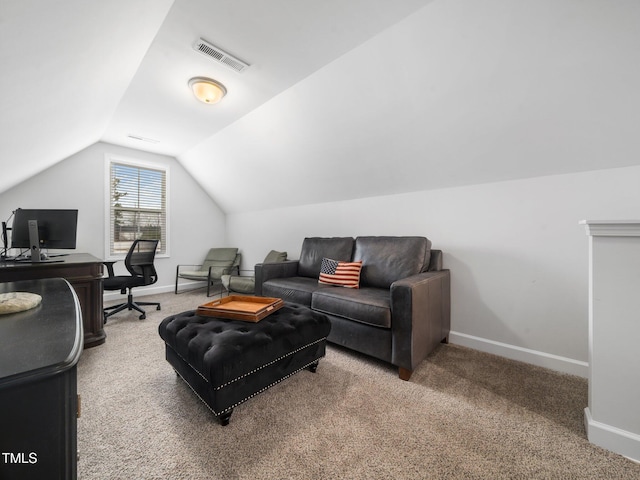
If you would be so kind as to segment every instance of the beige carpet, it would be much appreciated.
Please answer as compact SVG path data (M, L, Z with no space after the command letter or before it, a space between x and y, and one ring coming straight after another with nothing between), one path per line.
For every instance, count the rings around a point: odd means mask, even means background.
M158 323L168 315L194 308L207 300L202 290L195 293L156 295L163 307L161 312L149 308L146 320L140 321L134 312L123 312L108 319L106 344L83 351L78 368L83 411L78 423L79 479L100 479L480 479L640 479L640 465L588 443L583 426L583 410L587 403L587 381L452 345L443 345L415 371L409 383L399 380L393 367L349 351L330 346L316 373L303 371L236 408L227 427L220 427L208 409L176 375L164 358L164 346L157 332Z

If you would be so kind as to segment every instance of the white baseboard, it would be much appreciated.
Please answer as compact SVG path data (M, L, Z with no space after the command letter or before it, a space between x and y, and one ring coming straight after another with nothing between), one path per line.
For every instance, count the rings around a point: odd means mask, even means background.
M594 420L591 415L590 409L585 407L585 428L587 433L587 437L591 443L624 456L636 462L640 462L640 435L635 434Z
M450 343L472 348L481 351L505 357L514 360L520 361L560 372L578 376L588 379L588 363L547 353L524 348L462 333L451 331L449 337Z

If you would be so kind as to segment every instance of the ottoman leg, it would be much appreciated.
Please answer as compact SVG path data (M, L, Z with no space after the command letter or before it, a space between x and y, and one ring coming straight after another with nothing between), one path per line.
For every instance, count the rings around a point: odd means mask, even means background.
M218 419L221 426L225 426L229 424L229 421L231 416L233 412L233 409L230 410L218 416Z
M315 361L314 363L310 364L307 368L313 373L315 373L317 369L319 362L320 361Z

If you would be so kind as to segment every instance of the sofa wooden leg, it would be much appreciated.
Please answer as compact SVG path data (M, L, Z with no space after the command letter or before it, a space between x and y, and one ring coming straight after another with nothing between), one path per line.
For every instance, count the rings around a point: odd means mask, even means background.
M412 374L412 371L402 367L399 367L399 377L401 380L408 381L410 378Z

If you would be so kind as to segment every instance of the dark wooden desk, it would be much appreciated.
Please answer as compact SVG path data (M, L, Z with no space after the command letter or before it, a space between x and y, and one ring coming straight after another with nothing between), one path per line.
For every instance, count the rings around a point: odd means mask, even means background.
M77 425L78 407L76 366L82 352L82 325L78 302L69 283L60 278L0 283L0 293L19 292L35 293L42 297L41 304L29 310L0 316L0 453L0 478L32 480L46 479L73 480L77 478Z
M78 297L82 312L84 335L84 348L95 346L105 342L106 335L104 331L103 302L103 289L102 285L103 269L103 261L87 253L76 253L52 258L53 262L42 262L38 263L22 262L0 262L0 282L9 282L49 278L64 278L72 285Z

